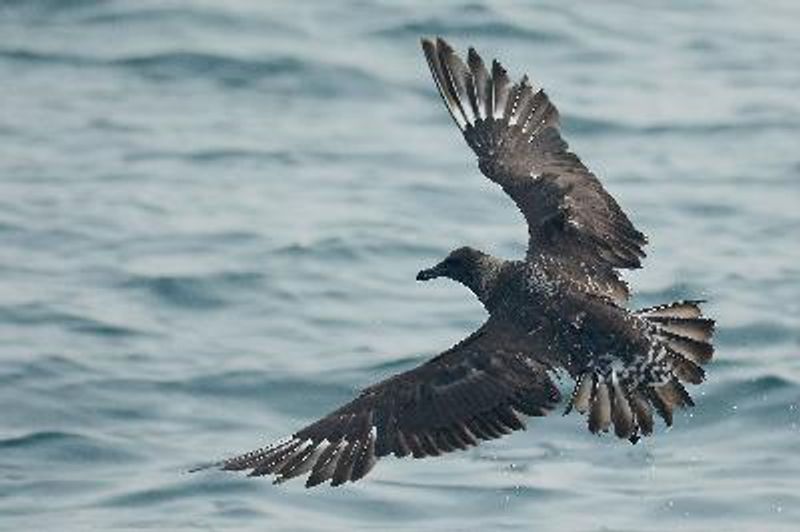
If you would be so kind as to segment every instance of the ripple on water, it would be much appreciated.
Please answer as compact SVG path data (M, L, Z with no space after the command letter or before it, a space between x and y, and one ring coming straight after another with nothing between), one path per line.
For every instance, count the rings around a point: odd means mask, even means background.
M201 479L194 475L186 475L182 481L172 482L148 488L131 490L127 492L102 499L95 504L102 507L152 508L169 504L177 500L183 500L189 498L206 498L217 495L233 496L255 492L257 487L254 483L242 482L232 478ZM267 512L250 509L249 513L260 516L269 516Z
M141 457L120 449L119 445L101 438L72 432L50 431L39 431L8 438L0 439L0 446L6 459L14 458L13 462L22 463L34 461L41 461L66 463L77 468L87 464L93 465L104 463L121 463L135 461Z
M78 315L49 308L43 305L32 303L14 306L0 307L0 320L22 326L37 326L50 325L62 327L80 333L101 336L122 338L142 335L146 333L128 325L116 324L106 321L82 315Z
M749 348L788 344L794 344L800 353L800 331L794 326L772 322L761 322L729 327L719 327L716 336L716 341L719 346L728 346L740 348Z
M373 32L376 36L388 39L418 39L422 36L440 36L445 37L457 35L469 35L473 37L497 37L507 39L518 39L530 43L540 43L544 42L553 43L568 41L569 37L561 33L546 31L548 30L502 21L489 21L483 20L479 22L467 21L459 21L457 17L435 17L422 20L403 23L384 28Z
M227 294L231 291L245 291L259 288L264 278L262 274L255 272L225 272L200 276L162 275L151 276L135 275L123 284L123 288L144 291L162 302L176 306L197 309L213 310L225 307L228 301Z
M289 56L256 59L198 52L170 52L109 60L106 64L111 67L121 68L154 81L183 81L197 79L212 81L231 88L247 86L258 83L272 90L299 92L310 95L329 97L336 95L343 97L356 97L376 94L382 83L375 75L354 65L325 63Z
M0 373L0 528L12 530L87 529L387 530L796 530L800 519L798 441L800 434L800 364L796 253L798 174L797 33L788 2L662 3L643 9L637 3L469 2L456 6L427 2L180 2L0 0L0 137ZM281 485L213 471L188 475L187 468L285 435L356 396L358 387L411 367L470 332L483 318L479 304L452 283L414 284L412 275L457 245L472 244L503 254L524 255L525 227L510 201L481 175L436 94L418 45L419 36L445 35L459 51L471 46L542 82L562 112L566 138L612 190L630 218L644 222L652 240L647 268L631 276L636 308L684 298L708 298L707 311L718 322L717 353L704 384L688 389L698 405L637 446L589 434L578 415L529 420L529 431L438 460L383 460L364 483L306 492L300 482Z

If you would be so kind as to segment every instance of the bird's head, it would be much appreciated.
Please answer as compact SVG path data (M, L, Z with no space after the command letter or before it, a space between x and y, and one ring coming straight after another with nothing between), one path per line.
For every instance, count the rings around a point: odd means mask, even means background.
M440 277L445 277L461 283L471 289L483 302L487 298L494 281L503 263L502 260L470 247L462 247L453 251L442 261L431 268L420 271L415 278L419 281L426 281Z

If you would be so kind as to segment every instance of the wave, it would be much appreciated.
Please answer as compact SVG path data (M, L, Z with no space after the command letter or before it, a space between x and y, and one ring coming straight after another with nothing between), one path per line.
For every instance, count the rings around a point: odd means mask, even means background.
M125 155L125 160L131 162L157 160L176 160L199 163L215 163L246 160L259 161L289 165L297 164L301 157L306 157L307 154L299 154L286 150L266 150L223 148L216 149L212 148L185 152L153 150L143 150L131 151Z
M140 24L144 27L152 27L153 23L162 26L166 24L176 24L183 28L191 27L195 30L202 29L216 29L226 31L239 31L250 29L270 33L271 37L277 33L296 36L304 34L303 30L295 25L291 26L263 16L244 17L209 6L176 7L167 5L154 7L140 4L132 4L128 6L111 4L107 9L100 9L84 14L80 19L81 24L102 26L107 25L116 26L120 24L131 25Z
M562 126L567 136L572 134L589 136L628 135L644 138L652 136L669 136L677 134L687 136L709 136L768 130L781 130L797 131L800 127L796 121L767 119L732 120L725 122L686 123L672 122L644 125L602 118L565 114L562 118Z
M0 308L0 321L17 325L30 326L55 325L60 326L75 332L101 336L125 337L143 335L144 331L126 325L116 324L95 318L68 312L59 311L40 304L23 304L14 306L8 306Z
M173 51L114 59L108 62L110 66L121 68L154 81L169 81L189 79L208 79L230 87L244 86L263 81L273 88L320 94L344 93L377 90L380 80L364 69L350 65L326 63L286 55L262 59L242 58L205 52Z
M123 493L102 498L94 504L101 507L139 508L144 507L150 509L163 505L173 504L177 500L184 500L191 497L199 497L206 501L211 496L220 497L242 496L258 490L257 484L237 481L236 477L216 479L212 482L204 481L200 476L186 476L183 481L154 485L150 487L130 489ZM237 508L237 515L239 519L257 518L261 520L270 514L254 508L249 508L240 514ZM159 529L162 522L160 518L153 518L153 523L137 522L146 528Z
M118 462L134 460L136 456L128 452L120 450L118 445L78 433L59 431L35 431L18 436L0 439L0 449L6 454L18 451L23 451L37 460L79 462L84 463Z
M299 397L309 398L325 396L346 396L352 393L351 387L309 379L296 378L265 371L241 370L243 371L224 371L196 376L186 380L159 383L159 388L166 390L178 390L192 396L201 395L213 396L232 400L238 398L262 399L271 401L274 408L275 402L290 405Z
M379 37L395 39L408 37L419 38L425 36L443 36L464 35L472 37L498 37L508 39L518 39L541 43L546 42L560 42L567 41L568 37L562 33L551 32L546 30L524 27L503 21L490 21L460 22L455 20L438 18L428 18L423 20L408 22L373 31L372 34Z
M406 228L399 227L393 238L381 238L377 236L371 236L367 238L359 238L359 233L355 232L349 240L338 237L321 238L309 243L289 243L276 248L270 252L278 256L295 257L316 257L327 260L358 261L363 261L369 258L392 257L417 257L421 256L438 257L443 251L440 247L406 236L400 236Z
M771 346L775 345L788 344L800 345L800 333L795 327L773 322L762 321L733 327L720 326L716 336L717 345L736 347Z
M225 306L227 302L226 293L231 290L243 290L258 289L263 279L263 275L257 272L226 272L199 276L162 275L150 276L136 275L122 283L122 287L140 290L144 290L164 302L172 305L197 309L211 309Z
M276 92L295 92L326 96L353 94L358 96L366 94L379 94L384 87L384 82L371 72L355 65L317 61L288 55L260 58L247 58L200 51L164 51L156 53L112 58L20 48L0 49L0 58L18 63L118 69L154 82L172 82L190 80L208 80L227 87L242 87L262 83L268 88Z
M173 78L191 76L203 76L235 79L244 77L253 78L268 75L279 75L283 74L302 75L310 68L306 62L292 57L282 57L260 60L252 60L204 52L172 51L138 56L134 56L111 60L108 64L132 70L154 77Z
M50 51L46 52L28 49L16 48L10 49L0 49L0 59L23 63L67 65L72 66L101 66L103 61L90 56L75 54L70 54Z
M22 14L28 13L51 14L62 12L79 11L87 8L96 8L100 6L110 4L111 0L71 0L67 2L60 0L3 0L2 5L2 9L9 12L13 9Z

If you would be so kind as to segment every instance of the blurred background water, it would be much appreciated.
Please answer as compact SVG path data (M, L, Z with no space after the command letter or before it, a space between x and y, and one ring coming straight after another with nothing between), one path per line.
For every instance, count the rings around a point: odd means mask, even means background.
M0 530L172 529L313 530L798 530L800 499L800 9L795 1L713 1L580 3L546 2L282 2L1 0L0 19ZM216 472L188 475L189 467L282 437L353 396L360 387L420 362L464 337L483 321L483 310L467 291L450 282L415 284L414 274L464 243L510 258L524 254L525 226L509 200L481 175L435 92L418 44L421 35L443 35L462 51L469 45L501 58L515 78L528 71L561 107L566 138L651 239L645 269L629 275L639 306L685 297L706 297L708 312L719 320L718 355L706 384L693 390L698 406L639 446L591 436L577 416L539 419L524 433L436 460L383 460L365 482L343 488L311 490Z

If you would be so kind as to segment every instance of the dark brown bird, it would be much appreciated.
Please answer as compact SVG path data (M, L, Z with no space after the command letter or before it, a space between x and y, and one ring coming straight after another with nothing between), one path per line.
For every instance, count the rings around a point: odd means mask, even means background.
M514 84L497 60L489 68L472 48L465 64L443 39L422 39L422 46L435 82L449 112L478 158L479 169L513 199L528 222L529 244L525 260L504 260L467 247L458 248L440 263L417 274L420 282L444 276L463 284L479 298L489 315L484 325L460 343L418 367L366 388L356 399L279 443L214 464L226 470L251 470L250 475L274 475L277 482L308 473L306 487L329 481L335 486L364 477L380 458L390 454L422 458L461 449L525 428L524 416L543 416L561 400L550 374L563 370L577 381L566 408L586 415L591 433L613 430L618 437L634 441L653 432L653 409L671 426L674 409L694 405L682 383L699 384L705 377L701 366L711 359L714 322L702 316L698 301L681 301L636 311L624 308L630 292L616 270L639 268L646 239L561 137L557 111L543 90L535 90L526 76Z

